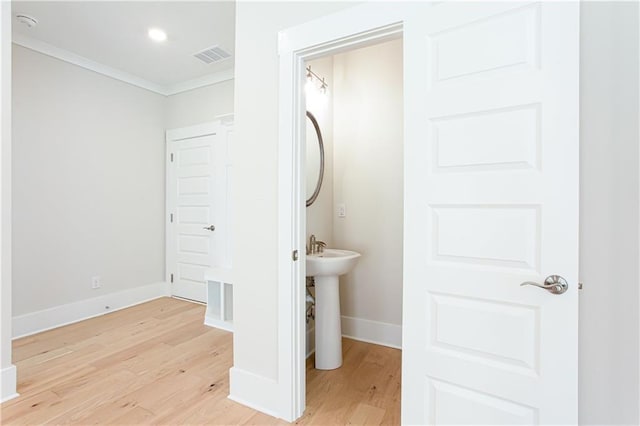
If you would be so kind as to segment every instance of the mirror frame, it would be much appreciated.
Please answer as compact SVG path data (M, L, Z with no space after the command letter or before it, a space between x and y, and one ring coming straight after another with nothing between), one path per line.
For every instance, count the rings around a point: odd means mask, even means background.
M315 129L318 141L320 154L320 167L319 174L315 189L311 197L306 200L306 207L310 207L317 198L319 194L322 185L324 173L324 145L322 136L319 125L314 115L310 112L306 110L306 115L311 121Z

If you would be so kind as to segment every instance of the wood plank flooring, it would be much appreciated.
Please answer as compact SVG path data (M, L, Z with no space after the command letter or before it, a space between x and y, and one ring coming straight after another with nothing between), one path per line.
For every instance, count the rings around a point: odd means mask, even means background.
M13 359L18 369L18 397L0 405L2 424L38 425L43 424L110 424L117 425L160 424L278 425L287 423L256 411L229 400L228 370L232 365L232 334L203 325L204 306L170 298L162 298L144 304L14 341L13 346ZM343 339L344 365L339 369L328 371L314 370L312 356L307 362L307 410L297 424L331 425L338 424L375 424L396 425L400 423L400 350Z

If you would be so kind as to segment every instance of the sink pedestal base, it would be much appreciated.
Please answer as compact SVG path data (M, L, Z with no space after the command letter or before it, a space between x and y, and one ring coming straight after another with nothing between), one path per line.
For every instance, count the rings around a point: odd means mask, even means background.
M314 276L315 284L315 369L330 370L338 368L342 365L342 347L341 324L339 292L339 280L338 276Z

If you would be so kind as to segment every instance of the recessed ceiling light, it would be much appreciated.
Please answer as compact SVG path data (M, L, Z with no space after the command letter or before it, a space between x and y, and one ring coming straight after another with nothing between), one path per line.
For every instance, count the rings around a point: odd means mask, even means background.
M157 42L162 42L166 40L167 36L166 32L161 29L157 28L150 28L148 31L148 36L153 40Z

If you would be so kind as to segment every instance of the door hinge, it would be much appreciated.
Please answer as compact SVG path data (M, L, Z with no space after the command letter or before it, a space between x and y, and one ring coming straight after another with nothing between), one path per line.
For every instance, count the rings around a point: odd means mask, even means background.
M298 250L293 250L292 255L292 259L293 261L297 261L299 257L298 252Z
M170 155L170 161L173 162L174 160L174 155L172 152Z
M172 274L174 273L170 274L170 282L173 283L174 281L174 274Z
M170 217L170 222L173 223L173 216L174 216L171 212Z
M580 282L578 284L578 289L581 290L583 289L583 284L584 283Z

